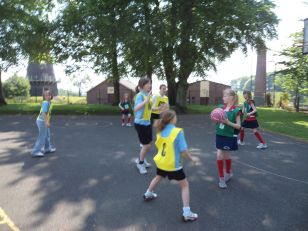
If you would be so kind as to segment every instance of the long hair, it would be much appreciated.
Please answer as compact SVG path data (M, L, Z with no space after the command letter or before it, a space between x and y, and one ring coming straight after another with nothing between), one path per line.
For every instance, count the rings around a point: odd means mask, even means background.
M249 100L252 100L252 95L251 91L245 90L243 91L243 95L247 94L245 95L247 95Z
M174 110L167 110L165 111L160 114L160 119L158 120L157 121L155 125L156 127L157 132L161 132L176 116L176 114Z
M238 100L238 97L235 91L230 88L228 88L224 90L223 93L225 93L233 97L235 102Z

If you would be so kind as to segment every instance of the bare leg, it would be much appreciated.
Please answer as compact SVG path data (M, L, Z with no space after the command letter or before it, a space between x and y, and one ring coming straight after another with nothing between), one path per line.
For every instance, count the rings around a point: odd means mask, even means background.
M162 176L156 175L152 180L150 184L148 189L149 191L153 191L154 189L157 185L163 178Z
M180 185L182 191L181 193L182 195L183 207L189 207L190 199L189 187L189 183L188 183L187 179L186 179L179 181L179 185Z
M151 143L144 145L143 146L140 151L140 161L144 161L144 159L149 150L151 146Z

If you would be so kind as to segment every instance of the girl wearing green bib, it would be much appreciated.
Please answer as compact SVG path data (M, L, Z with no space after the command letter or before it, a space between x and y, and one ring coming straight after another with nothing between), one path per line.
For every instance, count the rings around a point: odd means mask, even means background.
M223 93L223 99L224 105L219 106L226 112L227 118L219 123L216 124L216 138L217 160L217 164L219 176L219 184L218 184L220 188L227 188L226 182L229 181L232 176L231 169L231 165L232 161L231 160L230 151L234 151L238 149L237 142L237 137L238 131L241 127L241 121L240 117L241 113L240 109L234 105L236 101L236 95L234 91L230 89L226 89ZM225 172L224 174L224 161L226 165Z
M158 195L153 192L154 189L161 180L166 177L170 180L176 180L181 188L182 192L183 210L183 217L184 221L195 221L199 216L190 210L189 203L190 200L189 195L189 185L184 172L182 164L183 160L183 156L188 157L194 164L199 160L195 157L194 157L189 153L184 134L182 129L175 126L177 120L175 112L171 110L161 112L161 119L158 120L157 127L157 138L155 143L157 147L158 151L154 158L155 163L157 167L156 175L149 185L149 187L144 195L144 198L146 201L156 199Z

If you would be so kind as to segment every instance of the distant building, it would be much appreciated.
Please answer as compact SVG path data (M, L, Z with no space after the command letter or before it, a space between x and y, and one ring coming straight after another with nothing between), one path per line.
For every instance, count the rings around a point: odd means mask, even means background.
M189 86L187 92L187 102L188 104L209 105L216 105L222 103L222 98L223 90L231 87L228 85L222 84L206 80L202 80L189 84Z
M113 83L108 81L107 79L91 89L87 92L87 103L90 104L112 104L113 102L114 94L114 90ZM122 98L125 93L128 93L131 100L132 102L135 92L136 85L135 85L129 81L125 80L120 80L120 98Z
M58 91L57 84L54 72L53 65L48 63L41 63L43 64L35 63L29 63L27 69L27 77L29 81L31 86L30 93L31 96L42 96L43 91L48 89L52 92L54 96L58 96Z

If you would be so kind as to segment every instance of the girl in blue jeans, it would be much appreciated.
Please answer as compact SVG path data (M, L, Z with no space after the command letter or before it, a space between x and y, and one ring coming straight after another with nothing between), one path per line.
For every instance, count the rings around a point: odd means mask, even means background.
M52 153L56 151L56 149L51 146L50 141L50 119L51 115L52 107L51 101L53 97L51 92L49 90L45 90L43 94L43 100L40 112L37 118L36 123L38 127L39 133L34 147L32 151L32 157L42 157L47 153ZM42 147L44 147L44 151L42 153Z

